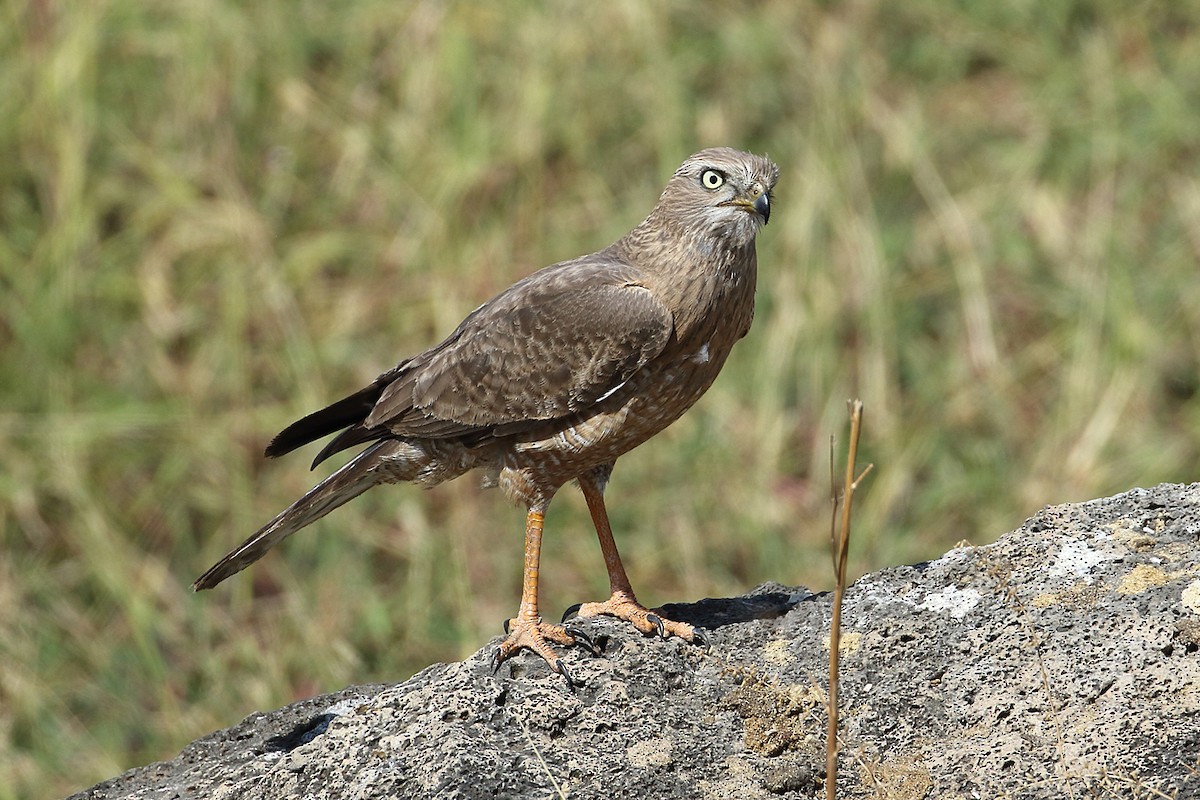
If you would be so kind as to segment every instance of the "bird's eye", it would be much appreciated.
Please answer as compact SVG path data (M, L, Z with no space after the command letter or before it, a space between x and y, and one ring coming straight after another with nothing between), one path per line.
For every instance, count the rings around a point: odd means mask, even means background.
M704 187L711 190L719 188L724 184L726 179L724 175L716 170L708 169L703 172L701 176L701 182Z

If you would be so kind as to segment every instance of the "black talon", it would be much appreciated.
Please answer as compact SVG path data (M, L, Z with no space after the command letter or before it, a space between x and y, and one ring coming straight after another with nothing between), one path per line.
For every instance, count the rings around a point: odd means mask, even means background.
M582 606L582 603L576 603L566 609L563 614L560 622L566 622L567 619L578 613Z
M559 672L565 680L570 690L574 691L576 687L576 684L566 666L561 659L557 659L554 664L555 671Z
M692 632L692 643L701 646L706 652L710 650L711 643L708 637L698 629L694 628Z
M498 674L497 673L502 661L499 647L493 654L491 659L492 675Z
M647 621L656 626L658 636L661 638L666 638L666 634L665 627L661 619L656 615L652 613L648 613L646 617Z
M591 636L575 626L564 626L564 631L577 641L575 642L586 648L595 656L601 655L601 650L595 643Z
M510 632L510 628L511 618L506 618L503 623L503 629L505 634L508 635Z

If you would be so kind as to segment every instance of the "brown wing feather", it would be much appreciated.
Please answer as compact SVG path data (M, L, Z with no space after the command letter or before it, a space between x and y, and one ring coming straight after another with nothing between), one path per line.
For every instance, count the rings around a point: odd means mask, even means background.
M422 438L486 437L499 427L507 434L520 430L524 423L559 418L586 408L621 386L635 372L661 351L674 331L670 312L649 290L638 284L637 270L602 253L546 268L519 282L471 313L444 342L406 361L373 383L374 407L333 440L318 454L314 466L331 454L366 441L391 436Z
M586 408L624 383L633 373L662 350L674 329L669 311L649 290L638 284L635 271L626 265L591 257L537 272L474 312L448 340L420 359L387 387L363 424L367 427L386 427L395 435L437 438L528 420L555 419Z

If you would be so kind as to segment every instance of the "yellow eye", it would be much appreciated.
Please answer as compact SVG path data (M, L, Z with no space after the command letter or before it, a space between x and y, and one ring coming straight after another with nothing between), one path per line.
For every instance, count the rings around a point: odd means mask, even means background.
M714 190L721 187L725 182L725 176L716 170L708 169L703 172L701 176L701 183L706 189Z

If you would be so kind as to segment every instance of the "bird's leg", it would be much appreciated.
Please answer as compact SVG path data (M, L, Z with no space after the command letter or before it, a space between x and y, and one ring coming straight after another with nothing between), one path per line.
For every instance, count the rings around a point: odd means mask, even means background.
M493 657L493 669L497 669L502 662L523 648L531 649L572 684L572 678L549 642L565 645L580 644L595 652L595 646L587 636L581 632L561 625L543 622L538 611L538 596L540 555L546 503L529 507L526 520L522 597L517 617L505 621L506 637Z
M611 615L630 622L640 631L647 634L654 633L662 637L677 636L691 642L703 643L704 638L692 625L667 619L642 605L635 597L613 537L603 497L604 488L610 468L580 477L579 482L596 530L609 576L611 597L606 601L585 603L568 610L568 615L573 611L580 617Z

